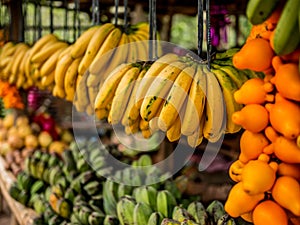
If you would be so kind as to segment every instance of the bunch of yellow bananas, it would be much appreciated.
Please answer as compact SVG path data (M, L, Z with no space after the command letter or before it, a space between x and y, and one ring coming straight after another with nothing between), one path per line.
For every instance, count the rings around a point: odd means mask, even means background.
M186 136L188 144L193 147L198 146L202 141L204 137L211 142L215 142L225 133L235 133L239 131L241 127L232 122L232 113L241 109L242 105L235 102L233 95L240 85L253 76L258 76L257 74L249 72L247 77L245 71L236 70L229 61L234 53L238 49L233 49L222 53L218 53L211 65L211 70L208 69L207 65L197 62L189 57L168 53L160 57L153 62L124 63L115 68L103 82L96 96L94 107L96 116L101 120L106 118L110 124L117 124L121 123L125 128L126 133L134 133L140 131L145 138L149 138L155 131L160 130L166 133L166 136L170 142L179 140L182 136Z

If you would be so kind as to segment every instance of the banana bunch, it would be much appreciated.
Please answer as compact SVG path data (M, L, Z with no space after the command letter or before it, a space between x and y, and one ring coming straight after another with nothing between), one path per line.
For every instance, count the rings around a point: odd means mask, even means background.
M263 73L255 73L249 70L238 70L233 67L232 62L232 56L238 51L238 47L216 54L211 64L211 70L204 64L199 63L187 56L181 56L171 53L166 54L160 57L154 62L123 63L110 73L108 77L103 82L97 94L95 102L95 114L99 120L106 119L111 125L122 124L126 133L131 134L139 132L145 138L149 138L155 131L160 130L166 133L166 136L170 142L179 140L182 136L186 136L188 144L193 147L200 145L204 137L211 142L216 142L223 133L235 133L239 131L241 127L236 125L231 118L233 113L241 109L242 105L235 102L233 94L244 82L253 77L262 77Z
M261 24L267 20L277 10L281 11L280 15L275 28L273 36L271 40L275 53L280 56L290 54L299 47L300 41L300 2L297 0L287 0L283 1L275 0L250 0L247 5L246 14L249 20L253 25L257 25Z

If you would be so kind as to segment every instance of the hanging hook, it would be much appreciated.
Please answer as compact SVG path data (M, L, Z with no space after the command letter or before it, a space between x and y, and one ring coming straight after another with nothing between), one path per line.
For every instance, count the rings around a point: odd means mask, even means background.
M128 30L128 0L124 0L124 28L126 34Z
M197 26L198 30L198 51L197 53L200 58L201 58L202 51L203 37L203 4L202 0L198 0L198 6L197 10L198 18L198 28Z
M210 15L210 0L206 0L206 26L207 34L206 32L207 36L207 58L208 66L207 64L209 71L211 67L211 49L212 51L211 46L211 33L210 26L211 28Z
M156 0L149 0L149 37L149 59L151 59L152 60L157 58L157 43L155 46L154 40L156 40L157 27L156 24ZM154 49L154 53L153 55L153 51Z
M118 23L118 14L119 0L115 0L115 11L114 20L114 24L117 25Z

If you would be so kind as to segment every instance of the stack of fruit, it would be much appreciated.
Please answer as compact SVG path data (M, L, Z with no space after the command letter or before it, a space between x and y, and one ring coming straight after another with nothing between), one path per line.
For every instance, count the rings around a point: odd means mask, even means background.
M77 84L84 73L89 72L93 74L92 78L99 80L101 77L100 73L104 73L104 68L108 62L113 66L126 61L135 61L142 56L147 57L146 53L147 43L126 45L123 50L111 51L116 47L133 42L137 42L148 39L149 27L148 23L140 23L136 25L128 26L126 30L111 23L93 26L84 32L72 45L58 39L56 35L52 34L46 34L39 39L31 46L21 42L16 44L12 42L8 42L0 49L0 76L1 80L6 80L11 84L15 84L19 88L28 89L29 87L36 86L43 90L53 91L54 96L65 98L72 102ZM97 82L90 80L90 87L98 86ZM123 54L129 52L130 54Z
M15 115L14 112L8 112L4 118L0 120L0 153L5 159L7 169L12 171L15 175L19 173L24 167L24 159L38 149L52 153L56 153L61 154L66 148L73 139L73 135L66 129L62 129L56 125L56 129L58 133L57 139L53 137L49 131L43 130L41 126L38 123L30 121L30 119L25 115Z
M10 188L10 193L12 197L21 203L34 209L40 216L35 220L35 224L81 224L86 225L103 224L107 225L114 224L136 224L140 225L165 224L210 224L214 225L235 224L235 222L224 210L223 204L218 201L213 201L206 206L199 200L199 196L185 196L178 187L178 178L172 178L164 179L165 174L146 169L153 162L148 154L141 155L138 159L125 158L114 146L104 146L100 147L93 141L89 140L78 144L72 142L69 149L63 152L61 158L54 154L38 151L26 159L26 166L24 172L18 174L17 179ZM127 162L135 167L141 167L138 173L132 174L132 170L127 169L114 171L106 162L106 151L123 162ZM151 179L155 176L152 172L161 177L162 181L146 186L142 186L143 179ZM108 178L104 178L105 174L112 174L124 180L127 184L117 183Z
M234 48L221 53L217 53L212 63L212 71L208 70L206 65L195 61L190 57L186 56L181 56L171 53L166 54L160 57L154 62L147 62L125 63L118 66L104 81L96 97L95 104L95 113L98 119L107 119L109 123L114 125L120 123L124 126L127 134L140 131L145 138L149 138L153 132L160 130L166 133L167 138L172 142L180 139L183 135L187 137L188 144L193 147L198 146L204 137L211 142L216 142L223 133L235 133L239 131L241 127L232 121L232 114L241 109L242 105L234 101L233 94L246 81L251 78L262 78L265 74L258 72L254 72L250 70L238 70L232 66L232 55L240 49ZM223 101L223 97L226 107L226 115Z
M297 25L300 1L287 0L284 5L279 5L274 11L270 10L268 18L264 18L262 23L254 26L248 39L240 51L233 56L233 65L238 68L246 68L257 71L265 71L266 76L263 80L257 78L246 81L234 95L236 101L245 105L241 110L233 114L232 118L234 122L240 125L245 129L240 140L240 154L238 159L230 166L229 175L236 183L230 191L224 209L233 217L241 217L257 225L262 225L266 224L275 225L299 224L300 218L300 110L300 72L298 65L300 52L299 37L295 33L299 33L298 28L285 33L281 30L292 29L296 23ZM267 35L264 26L272 27L271 34ZM264 5L264 1L254 1ZM249 8L254 7L250 3ZM262 9L258 7L257 12ZM297 40L294 40L295 35Z

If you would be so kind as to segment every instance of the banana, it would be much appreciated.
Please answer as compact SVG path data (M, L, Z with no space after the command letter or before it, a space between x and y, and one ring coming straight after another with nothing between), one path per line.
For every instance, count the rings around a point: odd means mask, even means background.
M179 140L181 136L181 119L179 115L177 113L177 119L176 117L175 121L166 132L166 136L170 142L174 142Z
M135 198L137 203L144 203L150 206L153 211L156 211L157 200L157 196L158 190L151 186L142 186L137 188L136 187L135 194Z
M200 122L199 126L191 135L187 136L187 139L188 145L194 148L198 146L202 143L204 137L203 134L203 130L205 122L205 114L203 114L200 120Z
M238 89L238 88L228 75L224 72L220 70L212 69L212 71L215 75L221 87L223 94L224 99L226 106L226 114L227 120L225 133L234 133L238 132L241 128L242 127L236 124L232 121L232 114L237 111L241 110L242 106L242 104L238 104L234 99L234 94Z
M126 109L122 118L122 125L127 126L127 125L131 126L136 120L136 118L131 118L130 115L130 111L134 109L131 108L135 106L136 93L141 81L147 71L149 67L144 65L143 64L143 68L141 69L137 78L135 81L133 89L131 93L131 95L128 102ZM137 108L136 110L138 110Z
M181 126L181 118L178 117L180 111L186 98L192 82L196 71L194 67L188 66L180 72L171 88L161 111L158 118L158 124L159 128L163 131L165 131L169 130L172 125L176 122L177 125Z
M225 214L218 219L217 224L218 225L236 225L236 223L234 219L235 218L231 218L227 213Z
M22 70L20 68L21 63L29 48L29 46L25 44L23 46L18 49L18 53L14 59L14 62L11 69L11 74L13 75L19 73L19 72L22 73Z
M115 94L115 92L117 88L120 81L126 72L133 67L133 65L128 63L126 63L119 65L114 71L113 70L100 88L95 101L95 109L104 109L106 108L108 104L110 104Z
M104 212L108 215L112 215L116 216L117 214L117 184L111 180L107 179L104 183L103 188L103 202Z
M54 71L50 72L50 73L43 76L42 76L41 80L41 84L43 87L47 87L52 84L54 83L54 79L55 71Z
M90 41L88 45L85 53L79 66L78 71L79 74L84 74L88 69L90 65L94 59L99 50L101 46L104 42L107 36L115 27L114 25L110 23L106 23L106 24L101 25L94 34Z
M119 221L117 217L110 215L106 215L104 220L103 225L119 225Z
M126 62L130 62L133 63L138 61L138 51L135 41L132 37L133 36L128 35L128 51L127 58Z
M248 77L242 72L235 68L231 66L213 66L215 65L211 66L215 69L219 69L225 72L231 79L236 85L239 89L248 79Z
M98 181L92 181L88 183L83 186L84 191L90 196L92 196L96 194L100 191L102 187L100 182Z
M177 205L176 200L172 194L168 191L166 190L162 190L158 192L157 197L157 211L161 213L165 218L170 218L172 215L173 210L176 205Z
M31 56L35 55L38 52L44 47L47 43L55 41L59 41L58 40L57 36L52 33L51 33L44 35L39 39L36 41L32 47L32 49Z
M118 186L118 192L117 190L118 195L117 193L118 197L118 200L122 199L120 198L126 195L131 195L133 190L134 189L130 186L126 185L122 183L121 182Z
M80 112L85 112L86 110L86 108L90 103L87 88L86 82L88 75L89 74L86 74L82 76L78 76L77 80L80 79L78 82L78 85L76 85L76 92L75 96L76 102L76 109ZM88 72L89 71L85 72L88 73ZM82 78L79 78L80 77Z
M103 43L100 47L99 51L98 51L90 65L89 69L90 73L94 74L98 74L101 69L101 66L99 69L99 61L103 60L102 59L101 57L107 52L117 47L120 40L122 36L122 32L119 28L115 27L107 36Z
M130 196L123 196L117 204L117 214L121 225L134 225L134 219L133 214L134 216L134 211L136 203L134 199Z
M5 58L13 53L14 52L9 52L13 50L9 50L12 49L13 49L14 45L15 45L14 42L10 41L9 41L5 43L3 47L2 45L0 56L1 61Z
M209 217L211 217L213 221L213 223L217 223L218 221L226 212L225 212L223 204L219 201L218 200L214 200L207 206L206 211Z
M88 218L88 224L91 225L102 225L104 221L105 217L106 216L102 213L104 212L97 212L95 211L91 213Z
M161 213L157 212L153 212L150 216L146 225L161 225L163 219L163 215Z
M163 104L164 101L173 84L173 83L182 70L187 66L187 64L181 61L175 61L170 64L164 69L160 72L158 76L155 77L145 96L140 109L140 113L142 118L147 121L151 120L156 114L159 108L160 104Z
M58 50L49 57L42 65L40 69L41 75L42 77L51 72L55 70L56 64L58 60L59 56L65 48L61 48Z
M220 86L215 76L212 72L207 69L204 65L203 70L206 76L207 84L207 93L206 97L207 97L205 111L206 116L206 120L203 129L203 134L205 138L209 141L214 143L219 140L221 136L225 131L225 127L224 121L226 116L225 113L225 103L223 99L223 94Z
M209 217L206 211L206 209L202 203L198 201L193 201L195 202L190 203L187 208L187 211L194 219L199 225L204 225L209 224Z
M96 86L98 87L100 85L101 81L105 80L111 71L112 71L118 66L126 61L128 49L128 45L126 45L128 42L127 34L123 33L117 47L111 50L105 54L100 58L102 59L98 61L96 65L97 69L98 72L94 74L92 72L88 78L87 83L88 86Z
M182 224L178 221L172 219L164 218L161 223L161 225L180 225Z
M299 46L300 40L300 33L298 23L298 15L300 7L300 2L297 0L287 0L284 6L277 24L274 32L273 43L274 50L277 55L284 55L288 54L292 52Z
M67 68L64 80L64 88L66 95L66 97L65 97L67 101L73 101L76 89L76 80L78 71L78 67L80 63L81 59L80 57L73 60L68 68Z
M96 26L93 26L84 31L80 36L75 42L73 48L71 52L71 57L74 59L81 57L83 57L84 54L87 48L90 41L97 30L98 28L99 30L99 25L94 25Z
M222 52L217 52L215 55L214 59L222 59L224 60L231 59L235 53L236 54L239 50L240 52L240 48L238 47L234 47L236 48L231 48L226 50ZM213 64L214 62L215 61L210 62Z
M181 129L181 133L184 135L190 136L191 135L196 131L199 126L201 119L203 116L205 106L206 102L207 82L207 78L204 72L203 71L202 66L198 65L197 70L191 85L189 92L189 97L187 100L187 104L185 112L183 118Z
M58 41L59 42L55 42L49 46L42 49L42 51L40 51L33 55L31 59L31 63L42 63L54 53L60 49L64 49L68 47L68 44L66 42Z
M193 218L185 208L179 206L175 206L172 213L172 217L171 218L175 220L180 222L180 223L184 221L185 220L189 220L193 219Z
M129 38L131 41L131 43L135 49L137 54L136 57L136 61L147 61L149 60L148 43L142 39L140 39L140 37L134 33L130 34L129 33Z
M112 102L111 109L108 116L108 122L112 124L116 124L119 123L122 117L126 107L131 94L132 88L133 90L134 83L138 76L140 71L140 67L135 67L135 66L129 70L125 73L118 86L115 92L115 96L113 98Z
M272 14L276 7L279 2L279 0L249 0L247 4L246 11L246 15L249 21L254 25L262 24L268 17Z
M150 216L153 212L153 211L149 205L142 202L140 202L136 204L134 208L133 215L134 225L146 225Z
M125 133L128 135L136 133L139 131L139 128L141 117L138 117L135 121L131 122L131 125L127 124L126 126L125 124Z

